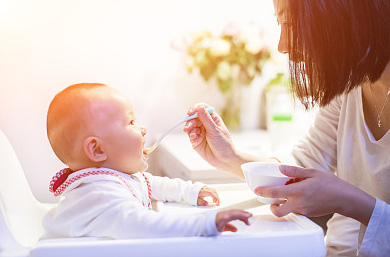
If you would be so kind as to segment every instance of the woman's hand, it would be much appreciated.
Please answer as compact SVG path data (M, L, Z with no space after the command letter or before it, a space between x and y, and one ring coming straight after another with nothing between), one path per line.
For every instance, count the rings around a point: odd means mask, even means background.
M284 198L288 200L281 204L275 204L271 205L271 210L276 216L280 217L286 215L291 212L300 214L311 217L316 217L334 213L338 213L353 218L366 225L367 225L375 205L375 198L374 198L358 188L348 183L329 172L325 172L313 169L308 169L291 166L281 165L279 170L288 177L295 177L298 182L282 186L268 187L260 187L255 190L255 193L263 197L280 198Z
M235 159L237 159L237 155L229 132L219 115L215 112L209 114L205 108L210 107L206 104L198 104L188 110L187 114L190 115L198 111L198 118L188 121L187 122L183 130L188 136L191 142L193 149L204 159L214 167L225 170L229 170L233 166L236 168L241 164L232 165Z

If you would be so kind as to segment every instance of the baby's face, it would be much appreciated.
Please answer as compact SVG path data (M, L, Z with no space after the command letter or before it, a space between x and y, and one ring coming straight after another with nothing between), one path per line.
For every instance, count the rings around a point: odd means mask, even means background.
M93 119L90 123L90 131L101 140L103 149L107 156L107 159L102 167L114 169L125 173L130 174L146 170L148 166L147 161L147 156L143 154L145 140L146 128L136 123L133 109L129 101L119 92L111 88L107 88L102 90L96 101L92 105Z

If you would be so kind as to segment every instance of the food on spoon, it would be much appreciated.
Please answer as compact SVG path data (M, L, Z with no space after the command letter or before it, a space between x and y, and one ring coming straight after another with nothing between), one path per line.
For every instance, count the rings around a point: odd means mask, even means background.
M149 154L154 150L153 145L152 147L148 147L143 149L143 153L145 154Z

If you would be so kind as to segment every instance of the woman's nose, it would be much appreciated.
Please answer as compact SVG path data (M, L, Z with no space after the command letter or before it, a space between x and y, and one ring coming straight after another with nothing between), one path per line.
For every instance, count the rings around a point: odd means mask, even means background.
M287 33L285 24L284 26L282 25L279 41L278 46L278 51L283 54L287 54L288 53L287 38Z
M288 52L286 47L284 43L282 43L279 41L278 47L278 51L283 54L287 54Z

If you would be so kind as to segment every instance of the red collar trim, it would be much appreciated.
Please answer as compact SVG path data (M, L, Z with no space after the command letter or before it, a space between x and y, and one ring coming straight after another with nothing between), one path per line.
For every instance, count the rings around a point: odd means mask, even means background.
M138 199L134 192L131 188L129 182L121 176L111 171L103 170L94 170L86 172L79 174L68 180L69 175L75 172L68 168L65 168L54 175L50 183L49 190L51 192L56 196L61 195L71 184L80 179L88 176L95 175L106 175L113 176L121 180L126 186L130 191L134 197ZM151 208L151 188L149 180L142 171L141 173L147 185L148 191L148 197L149 199L148 203L148 207ZM142 200L141 201L145 207L145 205Z
M50 183L49 190L50 192L54 193L55 196L57 196L56 193L55 193L59 186L61 186L66 180L71 173L73 173L73 171L69 168L65 168L56 173L53 177Z

